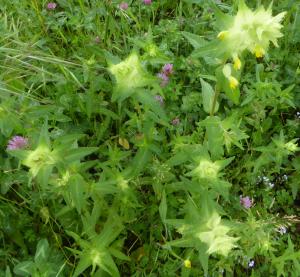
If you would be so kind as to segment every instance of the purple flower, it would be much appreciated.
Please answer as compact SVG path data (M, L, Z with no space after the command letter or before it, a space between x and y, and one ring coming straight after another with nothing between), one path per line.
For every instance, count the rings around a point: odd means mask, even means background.
M174 118L171 123L172 123L173 126L176 126L180 124L180 119L178 118Z
M53 2L49 2L47 5L47 9L50 10L54 10L57 6L57 4Z
M253 203L251 199L250 200L249 196L244 197L240 196L240 203L243 207L247 209L251 208L251 207Z
M153 0L145 0L143 1L145 5L151 5L152 1Z
M160 95L155 95L155 97L154 97L156 101L158 101L160 104L161 105L165 104L164 103L164 98Z
M162 72L166 75L168 76L172 74L173 72L173 64L165 64L162 69Z
M167 85L169 81L169 78L166 74L162 73L158 73L157 77L158 76L161 80L162 78L162 81L160 85L162 86L160 87L163 87Z
M129 3L123 2L119 4L119 8L123 10L127 10L129 6L128 4Z
M14 137L10 139L7 146L7 150L15 150L25 148L28 144L28 139L21 136L14 136Z
M158 77L162 79L161 86L162 87L166 86L167 85L169 81L169 77L173 72L173 64L165 64L162 68L160 74L159 72Z

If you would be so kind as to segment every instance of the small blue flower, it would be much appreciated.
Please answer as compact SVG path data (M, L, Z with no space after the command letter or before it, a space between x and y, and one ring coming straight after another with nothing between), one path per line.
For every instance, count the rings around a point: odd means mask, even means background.
M281 235L286 234L287 230L288 229L284 226L280 226L278 229L278 231Z
M248 266L249 268L253 268L255 264L254 260L250 260L248 264Z

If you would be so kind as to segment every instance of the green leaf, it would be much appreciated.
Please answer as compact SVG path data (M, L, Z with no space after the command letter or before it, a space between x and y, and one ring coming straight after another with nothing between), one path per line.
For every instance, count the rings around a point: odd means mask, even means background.
M189 42L195 49L199 48L205 45L206 43L207 45L207 41L204 40L203 36L201 36L191 33L183 31L184 32L181 32L182 34Z
M152 154L148 146L142 146L138 151L133 159L131 164L130 165L130 166L132 170L131 172L132 176L137 176L146 166L152 156Z
M219 50L219 42L217 41L210 41L212 42L208 42L203 46L196 49L191 53L191 57L196 58L211 56L216 56Z
M88 253L86 253L81 255L80 260L76 267L75 272L73 274L74 277L76 277L78 276L90 266L92 265L92 262L90 257Z
M106 253L102 258L100 261L100 267L103 269L113 277L119 277L120 275L117 267L113 259L110 254Z
M195 245L191 239L180 238L182 239L177 239L169 242L168 241L166 245L168 246L177 247L183 247L185 248L190 247L194 247L194 245Z
M241 143L241 141L248 138L248 135L242 130L239 127L241 123L242 119L239 118L239 114L237 113L232 115L231 115L224 119L221 124L223 129L224 129L224 141L228 152L229 150L230 152L231 145L233 144L240 148L242 150L243 150L243 146Z
M197 248L197 249L199 253L199 259L201 264L204 271L204 276L208 276L208 265L209 255L207 253L207 249L208 249L206 245L204 244L201 245L201 246Z
M41 184L41 186L45 188L48 185L51 174L54 166L52 165L47 165L47 164L40 168L40 169L36 177L39 184Z
M136 99L142 103L145 107L149 107L154 113L155 114L159 116L163 121L167 122L167 118L165 113L161 105L158 105L156 100L155 100L154 96L149 93L149 91L145 90L140 90L135 96Z
M64 157L66 162L69 163L78 162L84 157L98 150L100 148L96 147L81 147L77 149L70 149L70 150L65 152L65 156Z
M112 247L111 247L108 249L111 255L121 260L130 261L130 258L120 251Z
M224 154L224 148L223 150L224 140L223 131L221 127L221 122L219 117L213 116L208 116L202 123L201 121L201 125L204 125L206 128L206 135L207 139L206 141L207 147L211 155L214 160L221 158Z
M11 270L10 272L10 267L8 266L7 265L5 273L5 277L12 277Z
M79 214L81 211L85 204L85 195L86 187L85 189L86 184L83 178L80 174L76 174L72 176L68 182L68 186L71 197L74 204Z
M21 276L31 276L31 272L32 274L35 268L35 264L31 261L26 261L18 264L14 267L14 273Z
M45 122L42 127L40 135L38 144L41 145L45 146L50 147L50 140L48 132L48 123L46 119Z
M58 149L56 148L60 146L64 147L64 150L67 146L69 149L69 146L73 144L73 143L86 136L85 134L69 134L57 138L53 144L53 148L56 150Z
M205 112L209 113L210 114L211 112L214 113L218 111L219 107L219 104L216 100L214 111L212 111L213 107L213 104L215 96L215 92L209 83L205 82L203 79L199 79L201 80L202 91L203 105Z
M300 251L295 252L294 250L294 246L291 240L290 235L288 235L288 246L286 250L284 252L282 256L276 257L272 254L272 265L276 268L277 272L277 277L282 276L286 276L285 273L286 273L286 269L285 269L288 263L289 265L291 264L286 262L290 261L294 266L293 265L293 269L297 275L297 277L300 273L300 263L299 265L300 257Z
M36 251L34 259L35 263L39 265L43 265L42 264L47 262L48 255L49 251L49 245L47 239L43 239L38 242Z
M159 211L162 222L165 223L166 219L167 211L167 206L166 195L165 190L163 190L162 195L161 202L159 207Z
M100 181L96 183L93 185L93 189L101 194L111 194L118 193L119 191L119 190L116 186L116 181L114 180L109 180L107 181Z
M191 4L203 4L204 2L204 0L184 0L184 2Z
M223 30L227 30L231 26L233 19L230 15L223 13L220 9L215 3L215 1L210 1L211 6L214 12L214 16L216 17L216 24L217 28L221 31Z
M102 232L93 240L93 244L96 248L98 246L105 247L109 246L119 235L123 229L123 227L121 223L121 218L120 218L112 213L104 225Z

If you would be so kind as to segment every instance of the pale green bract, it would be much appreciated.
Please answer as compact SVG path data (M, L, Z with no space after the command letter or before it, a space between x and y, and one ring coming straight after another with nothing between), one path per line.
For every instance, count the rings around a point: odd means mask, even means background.
M230 28L219 33L218 38L222 41L223 45L231 55L233 58L239 56L243 51L247 50L256 55L256 57L262 57L266 52L271 41L277 48L278 46L277 39L283 36L280 30L282 26L281 22L287 12L283 12L273 17L272 14L271 5L266 9L262 6L254 11L250 10L246 5L243 0L241 0L237 14L233 17L231 26Z
M45 145L41 144L36 149L32 151L28 151L28 155L24 161L23 160L23 164L29 167L33 177L37 176L37 175L42 168L48 165L53 165L56 163L57 159L56 155Z
M205 160L201 160L196 168L192 171L193 175L194 175L200 178L215 179L216 179L219 171L220 167L217 163L209 161L204 159Z
M130 90L130 89L143 87L149 83L149 78L147 78L147 74L143 68L142 67L141 63L137 54L133 53L129 56L123 61L117 64L109 66L109 71L113 74L116 80L117 88L117 89L126 90Z
M204 243L208 245L208 247L207 254L211 254L216 253L220 254L224 256L227 256L231 249L235 247L235 242L239 239L227 235L227 234L230 230L230 228L226 226L221 223L221 218L215 211L205 225L206 231L202 231L197 234L197 237Z

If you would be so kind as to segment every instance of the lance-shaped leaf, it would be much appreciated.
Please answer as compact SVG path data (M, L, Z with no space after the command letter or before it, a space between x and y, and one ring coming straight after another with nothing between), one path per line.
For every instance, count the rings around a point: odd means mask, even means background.
M213 113L217 112L219 108L219 104L215 98L215 96L216 92L213 89L210 84L201 79L202 92L203 106L205 112L209 113ZM214 110L212 110L213 108L214 105Z

